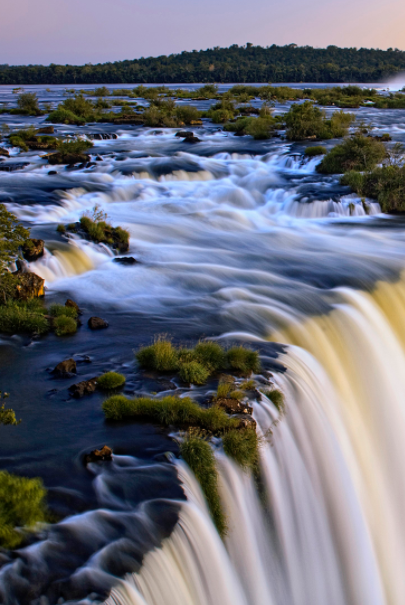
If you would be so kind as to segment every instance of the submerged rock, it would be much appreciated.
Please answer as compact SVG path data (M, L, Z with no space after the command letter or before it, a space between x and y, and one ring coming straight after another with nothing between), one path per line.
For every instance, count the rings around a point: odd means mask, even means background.
M109 325L107 321L101 318L94 316L88 319L88 327L93 330L103 329L108 327L108 325Z
M76 302L71 299L68 298L65 303L65 307L70 308L74 308L76 311L78 315L82 315L82 312L80 308Z
M97 382L97 378L93 378L86 381L82 381L70 386L68 390L71 395L75 398L80 398L86 395L92 394L96 389Z
M0 156L4 156L9 157L9 153L7 149L0 147Z
M26 241L22 247L23 256L25 260L29 262L33 262L43 256L44 252L44 246L45 242L41 239L30 238Z
M45 126L47 127L42 127L36 130L36 134L39 135L50 135L54 134L54 126Z
M70 358L59 363L54 369L52 373L60 377L66 377L76 373L77 372L76 367L76 361L72 358Z
M86 154L77 154L71 153L63 154L60 152L47 155L48 163L52 165L63 164L69 164L86 163L90 160L90 156Z
M131 257L117 257L113 259L113 263L114 262L125 265L132 265L138 263L138 262L135 258Z
M100 450L96 449L91 452L85 456L85 465L92 462L107 461L112 461L113 450L109 447L105 445Z

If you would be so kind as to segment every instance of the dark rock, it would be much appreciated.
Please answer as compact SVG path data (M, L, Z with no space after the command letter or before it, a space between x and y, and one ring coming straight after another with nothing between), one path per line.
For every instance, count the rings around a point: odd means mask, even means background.
M135 258L131 257L118 257L113 259L114 262L125 265L132 265L138 263L138 262Z
M17 271L13 274L18 277L18 282L16 288L15 297L20 300L29 300L40 296L44 296L44 286L45 280L39 276L34 273Z
M36 134L39 135L50 135L54 134L54 126L45 126L47 127L43 127L36 130Z
M4 156L9 157L9 153L7 149L0 147L0 156Z
M52 373L58 376L63 377L69 376L72 374L76 374L76 363L74 359L70 358L59 363L54 369Z
M189 137L185 137L183 142L188 143L194 144L202 141L198 138L199 137L193 136Z
M88 319L88 327L93 330L103 329L108 327L108 325L109 325L107 321L101 318L95 316Z
M97 163L98 162L103 161L103 158L102 157L98 155L96 158Z
M69 164L81 164L86 163L90 160L90 156L86 154L75 154L71 153L63 154L59 152L47 156L48 163L52 165L63 164L71 165Z
M256 429L256 424L257 424L253 417L250 415L245 415L237 414L232 416L232 418L236 418L239 420L239 424L237 428L241 429L245 429L247 428L252 429Z
M96 449L90 453L85 456L85 465L92 462L107 461L111 461L113 452L112 449L105 445L101 450Z
M86 395L93 393L96 389L96 384L97 378L93 378L86 381L82 381L70 386L68 390L71 395L75 398L80 398Z
M70 308L74 308L77 312L79 316L80 314L81 316L82 312L79 307L78 304L71 299L67 299L65 303L65 307Z
M31 238L26 241L22 247L23 257L29 262L33 262L44 255L44 240Z
M170 390L175 390L178 388L177 387L172 381L161 378L163 379L158 379L158 383L154 390L157 392L162 392Z
M221 398L216 400L215 404L222 409L224 409L228 414L242 413L244 408L244 407L237 399L229 398Z
M53 171L48 171L48 173L46 174L51 175L56 175L57 173L57 171L51 170Z
M29 162L21 162L17 163L10 163L0 166L0 171L7 172L13 172L24 168L28 166L29 166Z
M180 131L178 131L175 136L181 138L193 137L194 135L194 133L190 131L186 131L182 130Z

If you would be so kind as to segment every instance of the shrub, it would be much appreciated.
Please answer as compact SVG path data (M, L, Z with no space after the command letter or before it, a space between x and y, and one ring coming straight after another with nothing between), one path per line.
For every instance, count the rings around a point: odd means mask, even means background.
M96 88L93 93L94 96L102 97L111 95L110 94L109 90L107 87L103 86L102 87Z
M218 475L216 467L214 455L209 443L197 437L190 436L180 444L180 452L182 457L191 469L200 485L206 500L211 516L220 536L224 537L227 531L226 518L222 507L218 489Z
M237 427L239 420L230 418L223 410L217 407L202 408L188 397L180 398L173 396L167 396L161 399L155 399L144 397L129 399L121 395L113 395L103 402L103 409L106 419L111 420L135 419L153 422L164 426L175 425L183 428L196 427L213 432L228 430Z
M7 211L6 207L2 204L0 204L0 277L4 274L8 266L17 256L19 247L29 238L29 230L24 228L15 215Z
M52 317L58 317L63 316L70 317L74 319L76 319L78 314L76 308L72 307L67 307L63 305L59 304L54 304L49 307L49 312Z
M38 101L37 97L35 93L22 93L18 96L17 103L18 110L22 113L29 115L40 115L41 113L39 108Z
M65 225L61 224L60 223L57 227L57 232L62 234L66 233L66 229Z
M71 317L64 315L60 315L55 318L53 324L55 333L57 336L61 336L70 335L76 333L77 329L77 322Z
M218 343L211 341L205 341L203 342L199 342L195 347L193 352L196 360L212 372L220 371L226 367L226 355L222 347Z
M8 334L17 334L21 333L34 334L43 334L47 332L49 328L48 322L44 315L45 310L39 301L35 300L26 302L13 300L8 300L6 303L0 306L0 332Z
M15 412L13 409L9 408L5 408L5 404L4 403L0 405L0 425L17 425L22 421L18 421L16 417ZM0 392L0 396L1 398L1 394Z
M152 345L144 348L137 352L136 357L141 367L146 369L166 372L167 371L176 371L178 368L178 353L170 341L159 337L155 341Z
M93 146L92 142L88 140L78 139L70 140L59 141L57 146L59 152L62 156L66 155L75 154L81 154Z
M58 108L50 113L46 119L48 121L54 123L81 125L84 125L86 121L83 117L78 116L71 111L63 108L59 106Z
M305 155L309 157L313 157L323 155L327 153L327 149L323 146L314 146L310 147L305 148Z
M41 480L37 478L31 479L10 474L6 471L0 471L0 546L4 548L15 548L19 546L24 539L24 535L21 529L28 530L32 530L36 523L44 522L46 517L46 510L45 501L46 493Z
M357 193L362 196L376 199L379 203L383 212L401 212L405 211L405 166L386 166L377 168L373 171L362 174L358 172L348 172L342 177L341 182L344 185L348 185Z
M246 134L252 136L255 140L266 139L270 138L272 136L275 123L275 120L271 116L267 117L250 118L250 119L245 128Z
M349 126L355 121L355 115L339 111L334 112L331 118L327 120L325 111L313 105L312 101L305 101L301 104L293 104L288 112L285 116L285 122L287 127L287 131L286 135L289 140L304 140L310 138L325 139L346 136Z
M120 227L113 227L105 221L108 216L99 209L98 205L95 205L93 209L93 215L91 218L86 214L80 218L80 222L81 226L88 235L91 240L97 243L103 242L110 245L120 251L124 252L128 250L129 242L129 233ZM76 230L76 225L73 225L73 230Z
M180 105L175 108L175 115L178 120L183 122L186 124L190 124L191 121L200 120L201 113L196 107L188 105Z
M248 375L252 372L257 373L260 369L259 355L256 351L250 350L242 346L237 346L228 350L227 354L228 362L231 368L232 369L245 375Z
M210 374L210 372L204 366L196 361L190 361L180 365L180 369L179 374L181 378L184 382L199 385L205 384Z
M336 146L324 157L322 161L317 167L317 171L324 174L340 174L352 170L356 170L360 171L372 169L386 158L387 154L384 144L371 137L367 137L357 134L350 137L340 144Z
M97 379L97 386L104 390L109 390L118 388L125 384L126 379L124 375L112 371L105 373L98 378Z
M235 430L235 429L227 432L222 436L223 447L226 455L233 459L238 465L245 469L256 469L258 462L258 438L255 429Z

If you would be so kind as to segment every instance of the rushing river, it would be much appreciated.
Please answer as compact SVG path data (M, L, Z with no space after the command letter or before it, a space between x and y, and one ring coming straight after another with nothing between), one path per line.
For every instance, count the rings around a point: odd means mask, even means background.
M23 423L0 431L0 467L28 476L41 476L49 492L49 503L61 521L43 529L40 540L10 555L0 553L0 601L6 605L45 605L104 602L108 605L404 605L405 594L405 220L380 214L377 203L356 197L335 178L315 173L317 160L303 157L304 146L278 138L255 142L249 137L233 137L208 121L195 131L201 142L192 146L175 137L176 130L104 125L77 127L56 126L57 134L116 133L116 139L95 140L90 168L50 167L37 152L20 153L12 148L10 158L0 163L0 200L31 228L31 235L46 240L46 254L29 268L46 279L48 303L73 298L84 311L84 324L73 338L2 338L0 347L1 389L11 392L10 403ZM263 489L259 495L251 477L235 466L217 447L221 495L228 517L229 533L222 543L212 523L199 487L187 467L176 458L177 445L167 432L148 424L110 425L104 422L99 393L79 400L69 398L68 386L112 369L126 374L125 394L158 391L168 388L145 377L135 363L133 350L163 332L186 344L204 336L246 342L259 349L264 365L286 397L286 413L283 418L264 395L252 403L263 443L260 452ZM111 222L130 231L130 254L139 262L128 267L116 263L110 249L74 237L68 241L56 232L57 224L74 222L98 203ZM376 135L389 132L394 141L405 142L405 110L357 109L358 119L373 123ZM82 454L106 443L115 450L113 463L83 467ZM78 378L55 380L49 371L62 359L74 356L78 363ZM41 100L56 103L62 99L63 87L36 88ZM99 315L109 321L109 329L91 333L85 322L90 315ZM43 122L43 118L1 117L12 127ZM11 89L2 87L0 100L14 101Z

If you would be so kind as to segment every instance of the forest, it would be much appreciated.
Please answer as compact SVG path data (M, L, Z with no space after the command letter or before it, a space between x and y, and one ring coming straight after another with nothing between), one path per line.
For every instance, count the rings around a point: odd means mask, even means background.
M263 47L248 43L243 46L233 45L228 48L215 47L211 49L179 53L166 56L152 57L97 64L87 64L82 66L49 64L49 66L38 65L18 66L0 65L0 84L16 85L25 84L90 84L113 83L241 83L254 82L263 83L304 82L323 83L378 82L405 69L405 52L397 49L340 48L336 46L330 46L326 48L300 47L295 44Z

